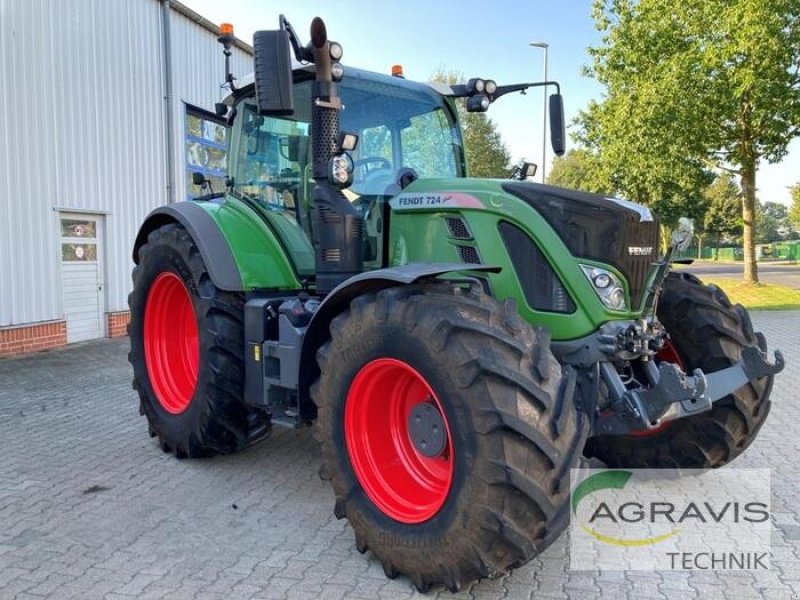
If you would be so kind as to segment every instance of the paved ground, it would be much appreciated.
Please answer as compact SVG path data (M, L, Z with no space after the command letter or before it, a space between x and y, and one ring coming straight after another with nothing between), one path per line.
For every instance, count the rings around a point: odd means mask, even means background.
M149 437L129 384L130 374L126 360L127 340L107 340L23 358L0 360L0 594L0 598L106 598L120 600L155 598L239 599L250 598L401 599L419 596L405 579L387 580L375 559L357 553L349 526L332 515L333 496L327 484L317 479L318 451L309 431L279 431L269 440L239 455L209 460L179 461L161 452ZM706 572L567 572L566 547L562 539L527 566L502 579L483 582L456 596L440 590L427 597L482 598L754 598L797 599L800 594L800 424L798 420L800 313L760 313L753 320L766 333L772 346L784 348L789 363L774 389L775 407L759 438L737 465L773 468L773 570L759 574Z
M800 290L800 265L760 263L758 267L759 278L761 282L785 285ZM680 267L697 275L702 279L703 275L724 278L741 279L743 272L743 265L738 263L718 263L710 261L697 261L690 266Z

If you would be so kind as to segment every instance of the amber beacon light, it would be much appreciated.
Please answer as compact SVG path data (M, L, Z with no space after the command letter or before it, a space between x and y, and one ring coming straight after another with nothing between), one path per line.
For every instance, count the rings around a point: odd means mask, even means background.
M234 29L232 23L222 23L219 27L219 41L228 40L232 40L234 36Z

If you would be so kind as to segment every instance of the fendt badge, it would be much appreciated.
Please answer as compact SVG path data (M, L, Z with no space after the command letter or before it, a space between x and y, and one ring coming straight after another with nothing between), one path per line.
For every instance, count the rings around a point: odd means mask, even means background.
M653 246L629 246L628 249L629 255L636 256L640 256L649 255L653 253Z

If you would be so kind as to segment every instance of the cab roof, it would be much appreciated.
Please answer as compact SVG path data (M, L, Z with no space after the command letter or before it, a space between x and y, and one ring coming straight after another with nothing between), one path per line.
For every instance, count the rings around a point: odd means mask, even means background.
M434 81L423 83L391 75L345 66L344 79L351 77L415 91L423 91L428 93L432 91L441 96L453 96L453 91L450 86L442 82ZM235 80L235 91L228 90L223 99L223 103L228 106L232 105L240 98L254 95L254 74L250 73ZM293 59L292 63L295 82L304 81L314 77L314 65L300 63Z

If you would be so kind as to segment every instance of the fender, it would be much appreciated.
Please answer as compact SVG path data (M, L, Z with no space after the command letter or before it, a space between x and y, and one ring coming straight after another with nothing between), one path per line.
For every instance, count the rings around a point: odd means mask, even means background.
M185 228L198 248L211 278L216 287L226 291L243 291L243 285L240 273L230 247L221 230L209 213L194 202L180 202L171 205L159 207L149 213L137 234L133 250L133 262L139 264L139 249L147 240L148 235L154 230L168 223L177 222Z
M453 272L477 271L499 273L502 267L477 264L451 263L414 263L405 265L370 271L356 275L343 282L327 295L315 313L304 336L300 359L299 387L301 400L301 418L310 420L314 418L314 408L309 395L309 387L318 378L319 372L315 356L317 351L330 336L329 325L338 314L347 309L354 298L362 294L400 285L407 285Z
M291 261L274 232L253 209L232 197L226 197L225 201L186 201L160 207L150 213L138 232L133 251L133 261L138 264L138 249L145 243L150 232L167 223L177 222L188 231L199 250L213 283L222 290L235 292L250 291L255 289L292 290L300 289L301 285Z

